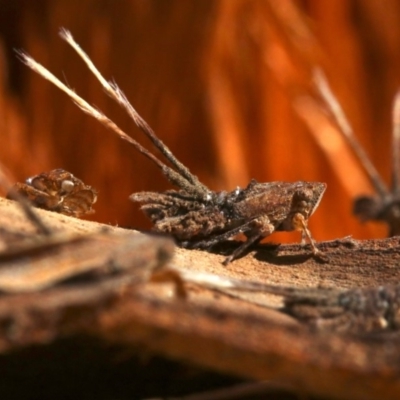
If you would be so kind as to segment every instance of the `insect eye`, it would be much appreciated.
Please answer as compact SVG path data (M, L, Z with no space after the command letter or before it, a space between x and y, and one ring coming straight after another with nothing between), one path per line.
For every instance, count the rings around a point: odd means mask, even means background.
M298 192L296 193L294 197L300 202L303 203L305 203L311 200L312 198L312 194L311 192L307 190L302 190L304 191Z
M70 180L66 180L62 181L61 187L63 191L67 192L67 193L72 191L74 187L74 183Z

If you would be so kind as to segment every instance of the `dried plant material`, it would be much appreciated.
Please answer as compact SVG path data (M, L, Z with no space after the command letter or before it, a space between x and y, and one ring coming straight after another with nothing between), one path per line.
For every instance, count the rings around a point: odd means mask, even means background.
M220 264L222 256L204 252L177 249L175 256L164 268L148 241L126 261L133 260L133 265L113 274L106 259L96 269L80 272L96 279L70 281L60 285L51 284L46 290L0 296L0 352L11 354L31 345L47 345L82 336L98 339L131 354L143 348L159 355L247 378L272 380L301 388L308 393L348 398L346 383L351 380L352 399L397 398L400 392L398 381L398 332L381 329L373 340L361 330L355 335L337 334L341 325L328 327L324 332L309 328L314 325L311 313L293 314L302 324L273 308L282 306L276 299L286 299L299 306L296 311L305 310L305 299L319 299L316 303L307 302L309 311L316 310L314 321L330 322L321 299L335 299L334 293L352 293L352 287L371 287L385 284L387 288L398 285L399 237L384 240L364 241L341 240L317 244L330 260L322 265L311 256L299 253L300 245L281 245L278 252L273 245L256 246L253 257L244 257L226 268ZM92 243L97 251L109 242L120 255L126 254L119 245L128 246L142 236L135 232L109 227L113 234L99 233L99 224L37 209L40 217L55 232L62 230L72 238L84 234L93 236L66 245L70 256L75 247L93 257L95 250L84 248ZM40 250L41 244L37 244L34 251L22 250L22 245L14 241L13 247L21 251L8 254L0 263L0 268L8 268L8 260L29 272L30 259L38 254L45 256L47 252L60 250L64 247L62 237L55 234L47 238L47 250ZM33 243L34 237L29 237L34 230L14 202L0 198L1 235L17 227ZM154 272L163 272L175 268L186 282L187 301L180 301L171 294L171 286L146 282L148 267L152 265L160 265ZM239 285L256 284L258 291L232 289L232 282L216 292L195 281L194 271L201 271L203 284L208 273L221 282L226 278ZM361 301L368 290L359 289ZM141 268L135 262L137 258L144 260ZM60 241L52 247L49 240ZM152 257L141 256L147 250ZM375 300L381 298L377 289ZM298 297L288 286L299 292ZM106 254L113 254L107 246ZM315 370L321 379L315 379ZM273 294L264 293L269 288Z
M318 145L327 156L331 168L345 189L349 196L354 197L360 193L360 190L369 190L371 186L366 178L364 171L360 169L358 159L350 149L345 138L341 134L338 127L327 114L321 108L321 102L308 95L304 96L297 96L294 102L294 109L309 129ZM340 163L336 162L340 158Z
M40 174L27 179L25 183L18 183L13 186L8 194L7 198L15 198L15 193L28 198L34 206L66 215L77 217L94 213L92 206L97 200L97 193L92 187L85 184L79 179L69 172L62 169L56 169L49 172Z
M355 136L352 128L339 102L334 95L322 70L320 69L315 69L314 74L315 83L320 95L341 132L356 155L361 165L364 169L373 186L378 193L379 196L384 197L389 193L386 186L379 174Z
M306 16L296 2L288 1L278 6L272 2L266 1L270 26L271 43L265 43L265 62L290 99L298 116L304 121L318 146L322 149L332 169L350 196L356 195L359 189L369 190L370 185L363 171L360 171L359 162L339 128L331 115L327 116L326 107L321 107L321 96L317 94L314 86L316 65L326 65L326 57L325 50L309 23ZM343 113L341 113L341 122L348 125ZM341 163L337 162L339 156Z
M0 254L0 291L8 293L35 292L51 287L65 280L96 272L101 275L126 274L129 282L146 282L154 270L161 267L172 258L174 246L172 241L166 238L149 236L139 234L134 237L108 232L85 235L74 235L63 233L54 234L46 238L34 237Z
M223 293L233 294L235 292L252 292L267 293L283 298L282 312L289 314L310 327L323 331L342 333L364 334L398 330L400 326L400 286L389 285L362 289L356 288L344 289L324 287L320 288L288 287L241 279L237 279L226 276L181 269L174 269L180 275L183 282L190 283L217 290ZM173 266L168 269L173 270Z
M184 247L208 249L239 234L244 234L248 239L236 249L224 260L225 265L244 254L250 246L276 231L290 231L297 230L302 233L302 241L309 240L314 255L319 254L307 225L309 218L317 208L327 185L319 182L300 182L292 183L282 182L258 183L253 179L245 189L238 188L230 192L213 192L199 181L172 153L157 136L131 105L117 85L106 81L86 54L79 46L68 31L62 28L60 36L72 46L101 84L108 95L124 109L136 124L173 167L169 167L121 130L118 126L103 114L96 110L63 84L52 74L25 53L19 53L23 62L46 79L53 83L71 97L82 110L95 118L133 146L157 165L172 184L178 187L180 191L168 191L164 193L142 192L133 194L129 199L142 204L141 208L153 223L156 231L169 234L178 240Z
M331 231L343 236L343 229L360 237L380 236L383 232L383 228L369 224L363 227L345 212L346 199L353 202L362 193L376 192L375 200L380 198L390 202L392 195L354 134L354 130L364 134L364 140L369 141L377 135L382 124L374 125L382 112L376 112L383 102L376 103L376 90L373 96L368 96L368 87L370 79L365 80L365 59L361 56L365 49L364 45L356 51L354 44L362 38L356 36L362 31L352 30L350 20L343 21L339 15L345 15L349 10L348 6L336 4L337 5L311 7L311 14L317 10L325 10L326 21L319 20L323 14L316 12L321 26L315 31L302 11L303 7L291 0L279 7L268 1L268 16L271 20L272 42L266 44L266 62L292 102L295 111L306 124L315 141L323 152L330 167L340 185L330 199L331 203L329 209L335 208L341 224L326 224ZM363 220L362 209L371 206L370 212L383 211L386 206L381 205L381 210L374 209L375 204L362 199L362 204L355 206L359 219ZM327 19L336 27L335 35L348 36L348 41L328 40L331 28L327 28ZM342 103L340 103L330 88L322 71L327 71ZM347 60L342 63L329 63L330 59L340 60L341 56ZM394 217L386 215L375 219L389 219ZM385 140L379 140L379 145L373 145L376 150ZM384 98L385 88L379 96ZM348 83L343 82L343 77L347 77ZM347 42L344 46L335 44ZM345 108L350 118L344 114ZM324 179L329 180L329 172ZM389 231L394 230L389 225ZM392 77L391 82L397 81ZM381 88L389 87L377 85ZM334 21L339 22L337 27Z
M392 138L392 174L391 191L382 192L375 184L376 194L367 196L359 196L354 200L353 213L362 221L368 221L372 220L386 223L388 226L388 235L393 236L400 235L400 180L399 176L400 172L400 156L399 152L400 144L400 91L395 96L393 107L392 116L393 125Z
M400 144L400 93L396 94L393 105L392 118L393 129L392 132L392 155L391 159L392 163L392 175L391 190L389 190L380 175L356 138L350 124L347 119L338 101L330 88L326 78L321 70L315 70L315 80L316 86L325 104L343 136L345 138L359 160L375 191L375 195L369 195L357 196L354 201L353 212L361 221L379 221L388 224L388 236L400 235L400 181L399 177L400 169L400 156L399 152Z

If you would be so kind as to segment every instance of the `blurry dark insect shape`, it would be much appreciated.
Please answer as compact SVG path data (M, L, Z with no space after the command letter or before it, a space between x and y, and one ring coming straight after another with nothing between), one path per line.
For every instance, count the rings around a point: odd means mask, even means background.
M266 292L284 297L284 304L282 311L318 330L345 333L364 334L398 330L400 326L399 312L400 286L387 285L368 288L352 288L348 289L328 288L311 288L277 287L266 288Z
M217 290L232 296L234 292L257 292L270 294L283 298L283 306L280 310L312 328L323 331L360 334L393 331L400 329L400 285L394 285L380 286L368 288L352 288L346 289L323 287L296 287L272 285L259 282L232 278L225 276L188 270L176 269L184 281Z
M400 91L395 95L392 113L392 122L393 126L392 135L392 156L391 160L392 166L391 188L390 191L386 185L355 136L352 128L338 101L330 88L326 78L320 69L316 69L314 74L316 86L329 111L340 131L345 138L359 160L367 175L375 191L375 195L362 195L355 198L353 206L353 213L362 221L377 221L386 223L389 229L388 236L400 235L400 156L399 152L400 140Z
M395 98L393 113L392 160L392 181L390 190L386 185L355 136L353 130L339 102L331 89L323 72L327 69L334 80L337 69L334 64L328 65L329 57L301 9L293 1L278 6L265 2L269 7L272 31L275 45L281 50L285 57L274 57L276 46L266 46L266 63L278 81L289 95L296 112L308 127L314 139L324 153L333 171L343 187L353 200L352 213L362 221L372 221L383 222L388 225L388 234L391 236L400 234L399 182L399 132L399 115L398 94ZM359 195L372 190L373 195ZM329 146L333 141L335 146Z
M36 207L70 216L79 217L88 214L94 213L92 206L97 201L97 192L91 187L85 184L79 179L69 172L62 169L56 169L29 178L23 183L16 183L8 193L8 198L15 199L16 192L20 195L30 200L31 204Z
M297 182L293 183L281 182L259 183L253 179L245 189L238 188L230 192L213 192L199 181L172 153L139 115L116 84L105 80L89 58L75 41L69 32L62 28L60 35L79 55L104 88L107 94L123 108L146 136L172 166L168 166L120 129L114 122L89 104L61 82L45 68L23 52L17 53L25 64L51 82L72 98L76 105L114 132L121 138L127 141L159 167L164 175L180 191L170 190L164 193L148 192L136 193L130 196L131 200L142 204L141 208L154 224L154 230L172 235L183 247L208 249L219 243L242 233L248 238L225 259L224 265L243 254L253 244L276 231L301 231L303 243L307 238L310 243L313 254L318 254L318 250L307 227L308 219L318 206L327 184L316 182Z

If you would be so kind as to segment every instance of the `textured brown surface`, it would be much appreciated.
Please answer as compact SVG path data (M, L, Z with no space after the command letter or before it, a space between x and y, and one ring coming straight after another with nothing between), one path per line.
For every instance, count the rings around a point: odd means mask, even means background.
M352 197L370 191L368 182L348 149L323 116L297 100L312 92L310 77L315 62L323 66L360 139L386 179L390 173L390 106L399 82L400 5L396 0L332 1L201 0L161 2L157 0L122 2L104 0L72 2L63 0L23 1L0 0L0 158L16 182L52 168L66 168L100 191L95 217L99 221L125 226L146 227L145 219L127 197L140 190L164 190L168 186L157 170L125 144L78 111L65 96L25 68L16 58L12 48L23 48L135 136L141 136L116 106L107 98L86 69L57 37L59 26L67 27L105 75L116 80L131 102L178 157L209 187L218 190L245 186L252 177L261 182L306 180L327 182L329 188L309 227L318 241L352 234L356 238L384 236L385 228L360 224L350 215ZM259 305L279 306L279 299L261 294L224 295L190 285L188 301L174 299L172 284L147 284L131 289L128 283L115 278L83 286L62 286L36 294L5 296L0 297L0 350L1 392L7 383L10 390L37 387L51 373L55 392L46 398L60 398L58 382L62 375L72 393L108 383L107 379L85 379L98 364L98 358L108 348L107 372L115 371L116 359L138 355L146 348L162 356L238 376L279 380L293 385L294 392L346 399L400 398L398 333L387 334L377 338L360 338L310 332L291 318ZM220 263L225 256L177 249L174 262L177 266L269 283L303 286L363 287L398 282L399 240L319 244L329 256L328 263L318 263L296 245L281 247L276 255L270 246L260 246L249 255L224 268ZM35 232L12 203L0 200L1 250ZM50 225L76 233L89 233L102 225L43 212L39 213ZM129 388L133 379L129 367L113 380ZM97 398L116 398L113 384L108 386L109 391L100 392ZM274 235L271 240L296 242L299 237ZM82 384L75 389L72 384L81 365ZM312 136L298 117L298 113L314 129ZM151 366L144 371L160 383ZM148 381L140 375L138 387ZM137 374L143 364L135 362ZM158 395L169 393L161 387Z
M291 385L313 395L352 399L397 398L400 393L400 355L398 334L383 333L374 338L346 336L313 332L272 308L280 303L270 295L254 294L245 296L245 300L191 285L187 287L189 296L186 300L175 298L172 284L138 284L132 269L133 282L126 278L111 277L106 280L59 286L43 292L2 296L0 300L0 352L11 356L17 351L35 344L43 346L67 338L85 336L135 352L138 348L181 361L245 378L266 379ZM171 263L176 267L254 280L263 283L277 283L283 285L345 287L378 285L382 283L398 283L399 238L378 241L352 242L348 240L318 244L330 261L322 264L310 257L305 249L297 245L281 246L276 254L272 246L260 246L257 250L225 267L221 265L223 256L203 252L178 249ZM40 210L40 214L50 227L67 232L94 232L100 225ZM14 202L0 199L3 240L12 225L21 233L32 231ZM131 235L133 241L137 233L124 231L124 236ZM7 268L7 262L3 262L2 268Z

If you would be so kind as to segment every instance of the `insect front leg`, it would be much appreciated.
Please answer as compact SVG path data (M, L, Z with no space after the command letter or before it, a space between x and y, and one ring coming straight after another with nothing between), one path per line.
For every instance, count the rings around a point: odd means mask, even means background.
M208 237L207 239L203 239L195 242L190 242L186 241L181 243L182 246L186 248L208 249L221 242L228 240L232 237L244 232L247 228L249 224L247 223L238 227L220 234L213 236Z
M246 234L247 240L232 252L232 254L226 258L223 262L224 265L226 265L241 255L253 244L268 236L274 232L275 228L270 222L269 218L266 216L261 216L251 221L248 225L248 230L241 231Z
M315 241L312 237L310 232L307 226L307 221L302 214L298 213L296 213L293 218L292 221L293 226L296 230L300 230L301 232L302 237L301 244L305 244L306 238L309 241L314 255L320 255L320 252L316 246Z
M249 247L254 243L271 234L275 229L266 215L252 220L246 223L228 231L210 238L199 241L192 244L191 247L204 249L209 248L217 244L241 233L243 233L247 236L247 240L236 249L235 249L231 255L224 260L223 264L226 265L241 255ZM183 243L184 246L189 243Z

